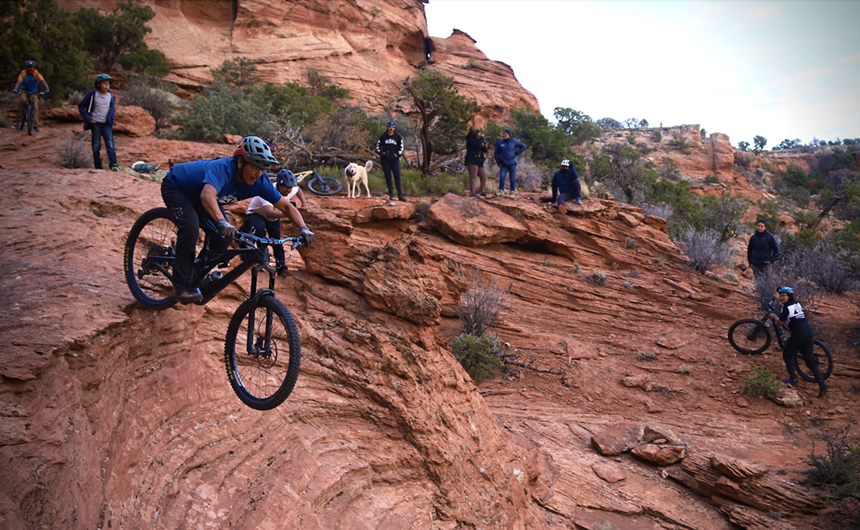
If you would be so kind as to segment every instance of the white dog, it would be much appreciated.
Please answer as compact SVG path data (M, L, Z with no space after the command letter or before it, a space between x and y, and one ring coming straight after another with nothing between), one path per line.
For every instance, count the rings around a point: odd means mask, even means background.
M371 170L373 166L373 161L368 160L363 167L355 163L351 163L344 169L344 173L348 186L348 198L357 198L361 196L360 183L363 183L369 198L371 195L368 185L368 177L367 172Z

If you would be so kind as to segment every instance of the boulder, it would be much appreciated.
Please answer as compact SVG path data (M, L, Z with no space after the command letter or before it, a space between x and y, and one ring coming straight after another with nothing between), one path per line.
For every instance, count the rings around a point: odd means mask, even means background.
M686 451L684 446L676 445L668 445L646 444L632 449L631 453L635 456L643 460L650 462L659 466L664 466L674 464L684 459Z
M643 432L641 428L610 427L591 437L591 444L601 454L607 456L614 456L630 450L638 444L642 436Z
M650 380L650 376L647 374L638 374L625 377L622 380L622 384L627 387L640 387Z
M434 227L457 243L468 246L481 246L494 243L514 242L526 234L526 228L518 220L481 200L470 197L462 197L452 194L447 194L431 206L427 215L428 222Z
M774 402L785 407L794 408L803 406L804 402L795 389L785 389L778 395L772 398Z
M681 444L680 440L674 432L664 426L656 424L649 424L644 429L641 441L650 443L663 438L668 444Z
M116 120L113 129L114 133L126 134L133 137L151 136L156 129L156 121L145 109L135 106L124 106L116 105ZM84 123L76 106L68 105L61 107L48 109L45 114L48 117L60 121Z

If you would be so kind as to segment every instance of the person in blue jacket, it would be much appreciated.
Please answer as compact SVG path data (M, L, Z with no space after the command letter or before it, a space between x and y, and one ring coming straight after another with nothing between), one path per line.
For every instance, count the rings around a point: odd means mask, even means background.
M42 94L49 94L49 87L43 76L36 69L36 62L28 59L25 63L25 69L20 72L13 90L13 94L20 94L18 108L18 116L23 117L25 103L28 97L31 98L34 104L34 131L39 131L39 94L38 87L40 82L46 87ZM19 129L23 127L23 121L18 127Z
M78 105L78 110L84 121L84 131L92 129L92 147L95 169L102 169L102 164L100 156L101 140L104 140L111 170L118 171L112 128L115 122L116 114L116 96L109 89L113 78L107 74L102 73L95 76L95 89L87 93Z
M248 136L237 147L232 158L223 158L182 163L173 167L164 178L161 189L162 198L172 214L177 227L176 256L174 263L174 273L177 299L184 304L202 301L202 295L193 277L193 259L199 233L200 217L209 218L214 221L221 236L210 242L210 250L221 251L232 242L236 229L227 220L222 206L259 195L287 216L294 225L299 226L299 237L303 244L308 245L314 241L314 235L306 225L300 213L273 185L269 178L260 178L265 170L278 162L267 145L260 137Z
M517 157L527 149L527 146L521 142L513 138L511 129L504 129L502 139L498 140L495 146L494 153L494 158L497 164L500 169L499 192L504 195L506 177L510 174L510 196L514 197L516 189L516 179Z
M574 199L577 204L582 204L581 195L581 188L578 173L567 158L561 161L561 169L554 174L552 181L552 198L553 202L557 202L558 210L564 215L567 211L565 204L566 200Z

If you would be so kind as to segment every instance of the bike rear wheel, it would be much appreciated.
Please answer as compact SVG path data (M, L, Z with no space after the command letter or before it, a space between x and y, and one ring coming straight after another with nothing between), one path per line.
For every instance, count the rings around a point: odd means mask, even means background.
M225 341L225 361L228 379L235 393L244 404L256 410L271 410L285 401L295 386L299 372L301 353L299 334L293 317L284 305L273 296L262 296L244 301L236 311L230 321ZM249 330L249 322L253 314L253 329Z
M135 222L128 236L124 251L124 269L127 283L134 298L146 308L157 310L167 308L175 303L173 279L173 267L178 229L169 210L165 208L157 208L146 212Z
M813 354L817 359L822 376L825 380L832 374L833 366L833 360L832 355L828 347L818 339L814 340ZM796 371L803 380L810 382L817 382L809 368L801 357L797 356L794 359Z
M316 194L326 196L336 195L342 191L343 186L337 179L330 177L326 177L314 174L315 178L310 181L308 185L309 189Z
M771 342L771 337L768 329L764 327L763 321L751 318L739 320L732 324L728 331L728 339L731 345L739 352L745 354L759 354L765 351L769 346Z

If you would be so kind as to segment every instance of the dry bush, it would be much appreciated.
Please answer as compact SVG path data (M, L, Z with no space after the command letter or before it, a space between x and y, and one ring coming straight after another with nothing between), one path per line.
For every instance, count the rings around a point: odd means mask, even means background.
M171 115L173 111L169 93L161 89L150 87L147 83L149 78L141 77L136 79L126 87L122 95L122 105L128 105L139 106L147 111L156 121L156 128L161 129L167 126Z
M60 159L60 166L64 168L75 169L84 168L88 167L91 161L85 147L86 132L80 135L70 133L62 143L55 145L54 150Z
M634 238L627 237L624 245L626 249L634 249L637 247L638 241Z
M605 286L607 282L607 278L605 273L601 271L593 271L586 279L587 282L593 285L600 286Z
M526 158L522 158L518 161L516 178L517 182L517 189L521 191L531 192L536 190L545 189L549 186L552 175L547 170L535 165L532 161ZM497 169L494 176L498 177Z
M660 204L656 205L652 204L646 204L642 206L642 213L646 215L656 216L661 218L666 219L672 214L672 207L667 204Z
M505 290L499 284L498 280L492 278L483 271L474 269L466 271L461 267L457 267L456 272L459 279L468 286L467 290L462 294L456 312L461 322L465 334L480 338L485 336L488 329L493 327L498 323L501 313L509 307L510 289Z
M720 235L717 231L708 229L698 232L690 226L681 236L678 241L687 255L691 260L691 265L697 272L704 273L709 270L712 266L728 264L733 257L734 253L730 245L720 241Z

